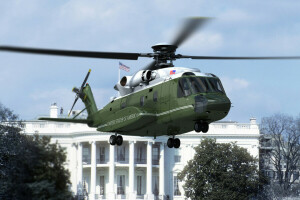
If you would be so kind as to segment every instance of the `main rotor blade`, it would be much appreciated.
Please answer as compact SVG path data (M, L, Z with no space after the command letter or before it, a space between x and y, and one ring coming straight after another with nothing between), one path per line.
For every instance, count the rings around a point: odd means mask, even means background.
M80 91L82 91L85 84L88 78L91 71L91 70L90 68L81 86Z
M208 22L212 18L200 17L193 17L195 18L190 18L186 19L186 20L183 25L181 29L178 33L177 35L171 44L176 46L178 47L189 37L201 26L202 26Z
M103 52L87 51L67 50L48 49L36 48L27 47L9 46L0 46L0 50L2 51L6 51L23 53L42 54L49 55L64 56L81 57L94 58L115 59L138 60L138 57L142 54L138 53L134 53L116 52Z
M276 60L283 59L300 59L300 56L280 56L262 57L232 57L214 56L194 56L182 55L178 54L180 55L176 55L176 58L182 58L199 59L216 60L267 60L278 59Z
M71 113L79 97L77 96L74 102L68 115L69 117Z
M141 69L143 70L156 70L155 63L156 65L156 61L153 61L147 65L146 66Z

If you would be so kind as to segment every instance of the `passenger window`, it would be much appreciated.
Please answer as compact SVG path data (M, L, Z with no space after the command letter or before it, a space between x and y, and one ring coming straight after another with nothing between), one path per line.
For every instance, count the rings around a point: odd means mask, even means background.
M121 101L121 109L124 109L126 106L127 98L122 98Z
M187 96L191 95L191 92L189 84L187 79L185 78L183 78L179 80L178 85L178 89L177 94L178 98L185 96Z
M158 92L156 90L153 94L153 101L156 102L158 101Z
M144 106L144 96L141 96L140 99L140 106Z
M125 101L121 103L121 109L122 109L126 107L126 101Z

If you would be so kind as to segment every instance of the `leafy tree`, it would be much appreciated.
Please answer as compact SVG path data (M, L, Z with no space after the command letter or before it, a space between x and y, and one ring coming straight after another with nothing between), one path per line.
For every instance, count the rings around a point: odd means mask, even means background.
M200 200L207 199L211 200L228 199L246 199L254 196L258 193L260 181L259 178L259 173L257 167L258 161L249 154L245 148L238 147L236 144L228 143L222 144L216 143L216 140L210 139L204 139L199 146L195 147L195 155L178 175L179 180L183 180L186 182L183 186L185 191L185 196L194 200Z
M50 144L50 137L39 137L38 135L30 136L21 133L22 127L22 123L16 123L19 117L10 110L1 105L0 110L1 123L0 128L0 199L60 199L71 199L71 194L68 188L69 182L69 172L65 169L63 165L66 159L66 156L62 148L57 144Z

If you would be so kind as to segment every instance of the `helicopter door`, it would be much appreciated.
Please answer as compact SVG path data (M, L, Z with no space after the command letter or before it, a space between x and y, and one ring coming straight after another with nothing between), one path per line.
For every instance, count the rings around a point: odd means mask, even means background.
M162 122L169 122L170 120L170 115L169 110L170 112L170 82L172 81L168 81L161 84L160 104L160 110L161 118Z

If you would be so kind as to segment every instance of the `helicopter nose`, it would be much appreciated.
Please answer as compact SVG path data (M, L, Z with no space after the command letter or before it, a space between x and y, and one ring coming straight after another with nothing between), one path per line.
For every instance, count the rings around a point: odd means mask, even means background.
M210 111L216 111L223 112L227 114L229 112L231 105L231 103L228 97L224 96L218 96L220 97L216 97L209 99L208 100L208 104L207 109L208 113Z
M217 111L217 112L221 112L227 114L229 111L231 104L231 103L228 97L226 96L214 96L216 95L210 96L199 95L195 96L195 102L194 111L197 113L202 113L204 112L209 113Z

